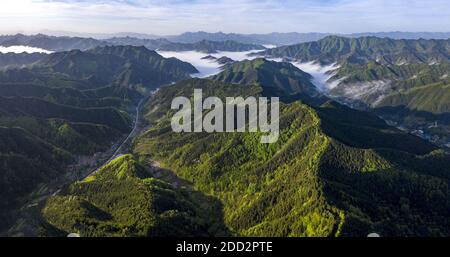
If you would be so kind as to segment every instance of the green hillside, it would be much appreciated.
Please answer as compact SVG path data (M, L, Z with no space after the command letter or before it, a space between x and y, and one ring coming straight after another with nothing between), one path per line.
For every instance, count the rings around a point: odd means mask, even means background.
M223 71L216 75L212 76L212 79L228 83L252 85L252 84L259 85L264 89L269 90L275 90L287 95L300 94L304 94L308 96L316 96L319 94L311 80L312 80L312 76L302 71L289 63L271 61L260 58L252 60L247 60L230 64L225 66Z
M363 65L354 65L348 64L339 68L336 73L330 80L335 80L345 78L341 81L342 85L361 82L380 81L378 80L393 81L393 87L397 89L410 88L434 83L442 80L450 71L450 63L446 63L431 65L420 63L422 64L396 65L385 65L372 61Z
M0 225L0 230L6 229L6 225L13 221L14 217L12 216L10 211L15 209L20 206L21 200L31 192L40 183L62 174L62 167L70 162L73 157L69 153L48 143L28 132L20 128L8 128L0 125L0 164L2 168L0 170L0 210L1 208L0 216L1 220Z
M94 175L71 185L62 194L50 198L42 211L43 216L46 222L44 226L44 235L60 235L64 236L69 233L76 232L83 236L198 236L226 235L226 230L220 222L220 217L213 208L215 201L195 192L182 188L178 188L151 176L150 171L130 155L125 155L115 159L105 166Z
M375 106L374 111L383 117L390 120L394 121L411 130L419 130L423 131L425 137L441 145L447 144L450 140L450 88L447 80L433 84L416 87L406 90L393 93L389 95L381 101Z
M51 69L51 71L65 74L73 78L82 79L91 79L93 78L104 85L113 84L129 87L134 85L143 87L147 89L154 89L158 86L190 77L190 74L199 72L190 64L179 60L175 58L164 58L155 52L144 47L124 46L106 46L104 47L98 47L84 52L77 50L66 52L60 52L52 54L35 64L36 68L43 67Z
M25 204L29 202L37 189L63 177L72 177L86 169L90 169L104 158L101 154L111 150L132 130L137 103L150 91L162 85L186 78L197 71L193 66L174 58L164 58L158 54L143 47L121 46L104 46L85 51L76 50L45 55L42 59L30 66L0 70L0 126L6 129L19 129L31 135L38 142L63 152L69 157L65 159L55 157L53 161L41 162L35 155L40 155L38 147L29 146L30 153L23 155L20 148L0 148L0 155L4 156L3 168L8 176L2 178L1 183L6 184L5 189L17 187L23 191L7 193L9 203L0 209L0 234L18 217L17 211ZM8 141L7 134L0 134L0 140L6 140L15 146L15 142ZM23 166L18 165L19 159L23 162ZM51 38L48 40L56 40L61 38ZM29 144L39 145L33 141Z
M298 102L282 106L280 121L280 139L274 144L267 145L259 143L260 133L172 133L167 119L170 114L161 103L176 94L192 90L202 84L210 88L210 92L204 92L204 97L216 93L221 94L235 87L235 95L253 95L256 88L214 83L206 80L194 80L190 85L186 82L161 89L147 107L149 121L160 120L136 142L135 152L142 157L159 161L164 167L172 170L181 177L191 182L201 191L219 198L223 204L225 224L238 235L251 236L364 236L371 232L377 232L384 236L411 236L450 235L450 226L447 217L450 207L448 185L449 180L447 162L450 158L425 141L390 127L373 115L349 109L332 102L313 108Z
M28 65L33 63L45 57L46 55L47 54L38 53L34 53L30 54L26 53L18 53L20 54L12 53L0 53L0 69L8 68L13 67L20 67L24 65Z
M377 106L378 108L389 107L400 107L405 108L412 111L421 111L428 112L433 114L437 114L450 113L450 85L439 83L424 86L416 87L403 91L392 94L388 96L380 102Z
M322 64L341 63L362 64L372 60L376 60L383 64L404 64L419 63L448 62L450 55L450 40L427 40L423 39L411 40L400 40L385 38L371 37L349 38L334 36L328 36L320 40L288 46L283 46L267 50L257 54L266 56L282 58L289 58L297 61L306 62L314 61Z

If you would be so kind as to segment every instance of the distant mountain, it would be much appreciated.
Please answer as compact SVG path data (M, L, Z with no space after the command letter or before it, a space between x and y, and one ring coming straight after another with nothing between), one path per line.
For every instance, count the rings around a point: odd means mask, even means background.
M1 68L12 67L20 67L22 66L31 64L38 61L39 60L43 59L46 55L47 54L39 53L30 53L32 54L24 53L18 53L20 54L12 53L0 53L0 70Z
M197 51L207 53L215 53L218 51L230 51L235 52L239 51L260 50L266 49L260 45L239 43L234 41L214 41L202 40L197 42L191 43L175 43L170 41L166 39L143 39L128 37L122 38L113 38L105 40L108 44L119 45L123 45L144 46L149 49L153 50L172 51Z
M385 37L393 39L450 39L450 32L384 32L372 33L368 32L348 34L330 33L315 33L317 32L305 33L292 32L284 33L276 32L264 34L247 34L225 33L220 32L212 33L205 32L199 31L201 32L187 32L179 35L166 37L168 39L175 42L188 43L194 43L202 40L223 41L231 40L242 43L261 44L268 44L281 46L282 45L289 45L307 42L317 41L331 35L354 38L371 36L380 37Z
M358 33L348 34L344 36L355 37L364 37L371 36L380 37L384 38L385 37L393 39L450 39L450 32L405 32L398 31L394 32L370 32Z
M225 66L223 71L218 74L211 77L211 79L229 83L252 85L258 85L267 90L277 90L279 95L282 92L287 95L300 94L304 94L310 96L315 96L319 95L314 85L311 81L313 77L311 75L302 71L289 63L271 61L260 58L252 60L245 60L240 62L236 62Z
M124 46L107 46L103 47L98 47L84 52L77 50L66 52L58 52L52 54L35 64L36 67L45 67L49 68L53 71L66 74L72 77L83 79L94 78L105 85L113 83L129 87L134 85L149 89L154 89L158 86L190 77L190 74L198 72L195 67L188 63L179 60L175 58L165 58L155 52L144 47Z
M217 58L216 62L222 65L234 63L235 61L232 59L228 57L224 56L221 56L223 57Z
M43 34L31 35L16 34L14 35L0 36L0 46L9 46L22 45L36 47L52 51L65 51L77 49L80 50L85 50L93 48L98 46L105 45L105 42L91 38L71 37L62 37L48 36Z
M187 32L179 35L166 37L169 41L184 43L192 43L197 42L202 40L221 41L230 41L228 40L249 44L257 44L280 45L286 45L313 41L321 39L331 34L325 33L299 33L295 32L287 33L280 33L276 32L265 34L248 34L226 33L221 32L213 33L204 32L200 31L201 32Z
M294 32L284 33L274 32L267 34L249 34L248 36L254 39L266 42L266 44L279 45L277 46L284 45L289 45L301 43L306 42L310 42L319 40L331 34L328 33L302 33Z
M265 45L274 45L279 46L296 44L316 41L332 35L351 38L366 37L375 37L397 39L450 39L450 32L389 32L344 34L328 33L300 33L296 32L282 33L276 32L264 34L248 34L226 33L219 32L215 33L201 32L187 32L179 35L167 36L161 36L138 33L127 32L110 34L100 34L78 33L46 31L46 34L26 35L21 34L0 36L0 46L24 45L37 47L53 51L65 51L77 49L82 50L86 50L98 46L102 46L110 44L117 45L122 45L145 46L152 50L157 49L163 45L170 45L170 42L178 43L191 44L203 41L214 41L218 42L231 41L242 44Z
M125 45L140 46L144 46L149 49L151 50L155 50L165 45L168 45L173 43L171 42L166 39L143 39L135 37L114 37L112 38L105 39L105 42L112 45Z
M246 44L264 44L269 42L263 41L254 39L246 35L233 33L229 33L229 34L221 32L214 33L210 33L201 31L197 32L186 32L179 35L169 36L165 37L170 41L180 43L193 43L205 40L212 41L234 41Z
M203 60L217 60L217 58L211 55L207 55L201 58Z
M92 38L96 39L101 40L117 37L134 37L144 39L157 39L162 37L160 36L144 33L128 32L106 33L95 33L79 32L63 31L47 30L43 30L39 33L51 36L64 37L77 37Z
M347 38L335 36L329 36L318 41L287 46L270 49L257 54L259 55L282 58L288 58L292 60L303 62L318 62L322 64L341 63L350 63L359 64L368 62L374 60L382 64L394 64L423 63L446 62L450 59L450 40L397 40L385 38L370 37L352 38Z
M173 43L160 46L158 49L164 51L197 51L205 53L215 53L219 51L225 51L238 52L254 50L263 50L266 48L262 46L254 44L246 44L228 40L229 41L213 41L203 40L198 42L192 43Z

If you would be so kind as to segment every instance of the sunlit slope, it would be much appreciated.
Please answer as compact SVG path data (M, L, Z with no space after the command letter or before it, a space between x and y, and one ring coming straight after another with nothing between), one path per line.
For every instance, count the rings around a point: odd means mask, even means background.
M246 60L226 65L221 73L213 76L212 79L224 82L237 84L258 85L267 90L277 91L287 95L296 94L303 94L307 96L316 96L319 94L311 80L312 80L312 76L295 67L295 66L289 63L271 61L260 58L252 60Z
M149 158L160 161L163 165L194 184L199 190L217 197L223 202L226 225L237 234L249 236L364 236L371 232L377 232L385 236L404 235L449 235L450 229L447 214L450 209L448 186L448 168L444 163L449 160L449 156L437 151L435 147L420 139L403 133L395 128L388 127L383 121L367 113L355 111L331 102L315 108L297 102L287 105L282 105L280 121L280 139L274 144L266 145L259 142L261 134L247 133L172 133L166 114L171 114L164 102L170 102L171 96L197 88L201 84L211 90L203 95L220 95L234 87L236 95L252 95L249 87L223 84L206 80L197 80L190 84L186 82L161 89L147 107L149 121L160 121L136 142L135 152L144 158Z
M152 177L147 167L145 167L130 155L125 155L115 159L105 166L95 174L71 185L60 194L49 199L42 212L45 221L43 235L60 235L64 236L72 232L79 233L82 237L97 236L202 236L226 234L226 230L220 223L220 216L214 212L215 201L197 193L181 188L177 188L168 183ZM211 209L204 208L204 204L211 204Z

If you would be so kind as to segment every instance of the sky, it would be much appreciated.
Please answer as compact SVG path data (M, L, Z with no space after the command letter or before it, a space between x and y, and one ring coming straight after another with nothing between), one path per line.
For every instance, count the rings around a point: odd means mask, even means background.
M24 33L31 34L46 31L65 31L85 33L106 33L131 32L161 35L173 35L188 31L251 33L286 32L319 32L342 33L399 31L420 32L448 32L450 28L450 0L211 0L82 0L1 0L0 5L0 34Z

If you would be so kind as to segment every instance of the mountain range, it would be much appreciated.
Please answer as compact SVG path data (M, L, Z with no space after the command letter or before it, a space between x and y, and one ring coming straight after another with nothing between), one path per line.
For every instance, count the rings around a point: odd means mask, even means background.
M164 37L173 42L190 43L198 42L202 40L221 41L225 41L229 40L249 44L268 44L281 46L282 45L288 45L306 42L316 41L331 35L354 38L372 36L383 38L385 37L393 39L450 39L450 32L383 32L373 33L369 32L361 33L341 34L337 33L319 33L315 32L307 33L290 32L286 33L282 33L276 32L264 34L249 34L227 33L220 32L212 33L200 31L198 32L188 32L177 35Z
M132 129L136 106L146 93L162 85L190 77L196 70L192 65L173 58L165 58L154 52L143 47L121 46L104 46L85 51L76 50L49 54L32 65L21 68L12 68L0 71L0 125L1 131L0 140L2 147L0 151L2 170L0 181L1 189L1 215L0 230L4 229L11 224L20 211L20 207L31 197L31 193L44 183L54 183L55 180L73 177L94 167L104 160L101 153L108 151Z
M376 231L384 236L397 235L447 235L449 226L446 216L449 208L447 183L449 179L446 166L449 156L426 141L388 126L373 114L357 111L331 101L315 107L296 102L282 105L280 119L280 140L271 145L259 144L259 136L251 133L175 133L168 129L170 116L168 100L180 95L189 96L194 88L202 88L206 96L237 95L241 96L264 95L261 86L237 85L203 79L194 79L180 82L174 85L162 88L148 104L146 118L155 125L136 141L134 151L141 159L158 161L163 168L194 184L195 188L211 195L223 203L223 222L235 235L248 236L366 236L368 231Z
M122 46L126 45L137 46L144 46L150 50L181 51L196 51L208 53L214 53L218 51L231 51L235 52L239 51L260 50L264 50L265 47L258 45L232 41L230 40L222 41L200 40L195 42L187 43L172 42L164 38L154 39L131 37L115 37L107 39L99 40L91 38L69 37L61 37L42 35L44 34L30 35L17 34L13 35L0 36L0 46L15 46L19 45L35 47L52 51L62 51L79 50L83 51L98 47L111 45Z
M444 92L449 83L448 74L450 74L450 41L441 39L420 39L416 40L408 39L395 39L371 37L348 38L329 36L318 41L274 48L255 54L269 57L298 62L311 62L317 65L334 65L335 68L325 75L329 77L328 82L331 86L326 94L357 108L368 109L375 112L391 122L412 131L418 130L423 131L420 135L441 145L446 145L450 140L448 133L450 128L447 113L447 104ZM434 126L435 122L439 124L438 127Z
M49 46L63 49L51 54L12 54L0 55L6 68L0 70L0 177L0 231L7 235L63 236L74 232L84 236L364 236L373 232L386 236L449 236L450 232L449 154L441 142L450 137L449 72L450 48L448 39L403 39L327 36L317 41L266 49L252 42L204 41L173 43L165 39L114 38L110 43L73 38L59 38L40 36L35 38L20 35L1 40L38 44L50 39ZM204 96L280 97L280 136L275 144L260 144L262 133L176 133L171 130L172 99L182 95L191 100L194 89L202 89ZM169 51L236 51L261 50L253 60L234 61L226 57L219 73L206 78L191 78L191 74L198 72L192 64L157 54L150 46ZM330 86L324 90L317 87L314 72L306 73L297 62L309 62L309 66L333 65L325 75ZM219 33L213 36L226 38L227 34ZM216 62L210 55L203 58ZM86 46L83 50L70 48Z
M393 64L400 65L414 63L431 63L448 62L450 55L450 39L444 40L427 40L423 39L415 40L396 40L387 38L369 37L349 38L334 36L329 36L325 38L317 41L269 49L255 54L277 58L288 58L300 62L317 62L321 64L343 63L356 64L362 64L371 61L375 61L382 64Z
M21 45L25 45L37 47L53 51L64 51L77 49L84 50L98 46L103 46L108 44L141 46L143 45L152 50L157 49L163 45L169 48L170 43L176 43L191 44L203 41L213 41L217 42L232 41L243 44L252 45L272 45L276 46L291 45L300 43L316 41L332 35L349 38L368 37L374 37L396 39L441 39L445 40L450 38L450 32L390 32L341 34L325 33L300 33L296 32L282 33L276 32L265 34L249 34L227 33L220 32L212 33L200 31L198 32L187 32L179 35L165 36L161 36L138 33L126 33L106 34L102 35L64 32L58 33L47 31L43 34L31 35L25 35L21 34L0 36L0 45L4 46ZM192 46L189 50L195 50Z
M280 138L274 145L259 144L259 133L175 133L170 129L171 99L177 96L192 97L193 89L202 89L204 96L272 96L280 90L266 90L268 79L275 78L280 81L279 88L290 89L289 79L308 87L309 76L288 64L257 59L252 61L237 62L225 67L221 74L207 79L189 79L163 87L146 103L144 118L153 126L136 139L131 151L140 165L147 165L147 181L165 180L167 191L196 190L201 194L208 194L212 202L199 205L194 199L186 200L186 204L208 208L201 213L206 214L218 209L224 215L191 218L196 209L181 208L177 201L171 200L171 214L163 217L176 217L183 212L187 212L179 222L176 230L190 231L190 235L202 235L207 231L212 235L261 236L366 236L370 230L385 236L442 236L450 233L447 214L450 210L448 184L450 178L447 165L450 156L431 143L388 125L373 113L355 110L328 99L319 104L312 105L290 100L282 103L280 113ZM59 196L50 198L43 210L46 233L77 231L83 235L90 235L97 230L99 236L115 234L126 236L147 235L171 236L173 230L157 229L159 222L150 223L145 219L137 219L131 209L141 213L154 212L146 216L158 221L166 210L166 202L159 203L165 207L143 206L138 194L118 186L136 182L144 189L147 182L137 180L138 174L131 164L120 168L109 169L83 181L72 184ZM118 198L129 199L113 210L108 203ZM121 157L109 165L118 165L125 160ZM90 206L97 206L93 212Z

